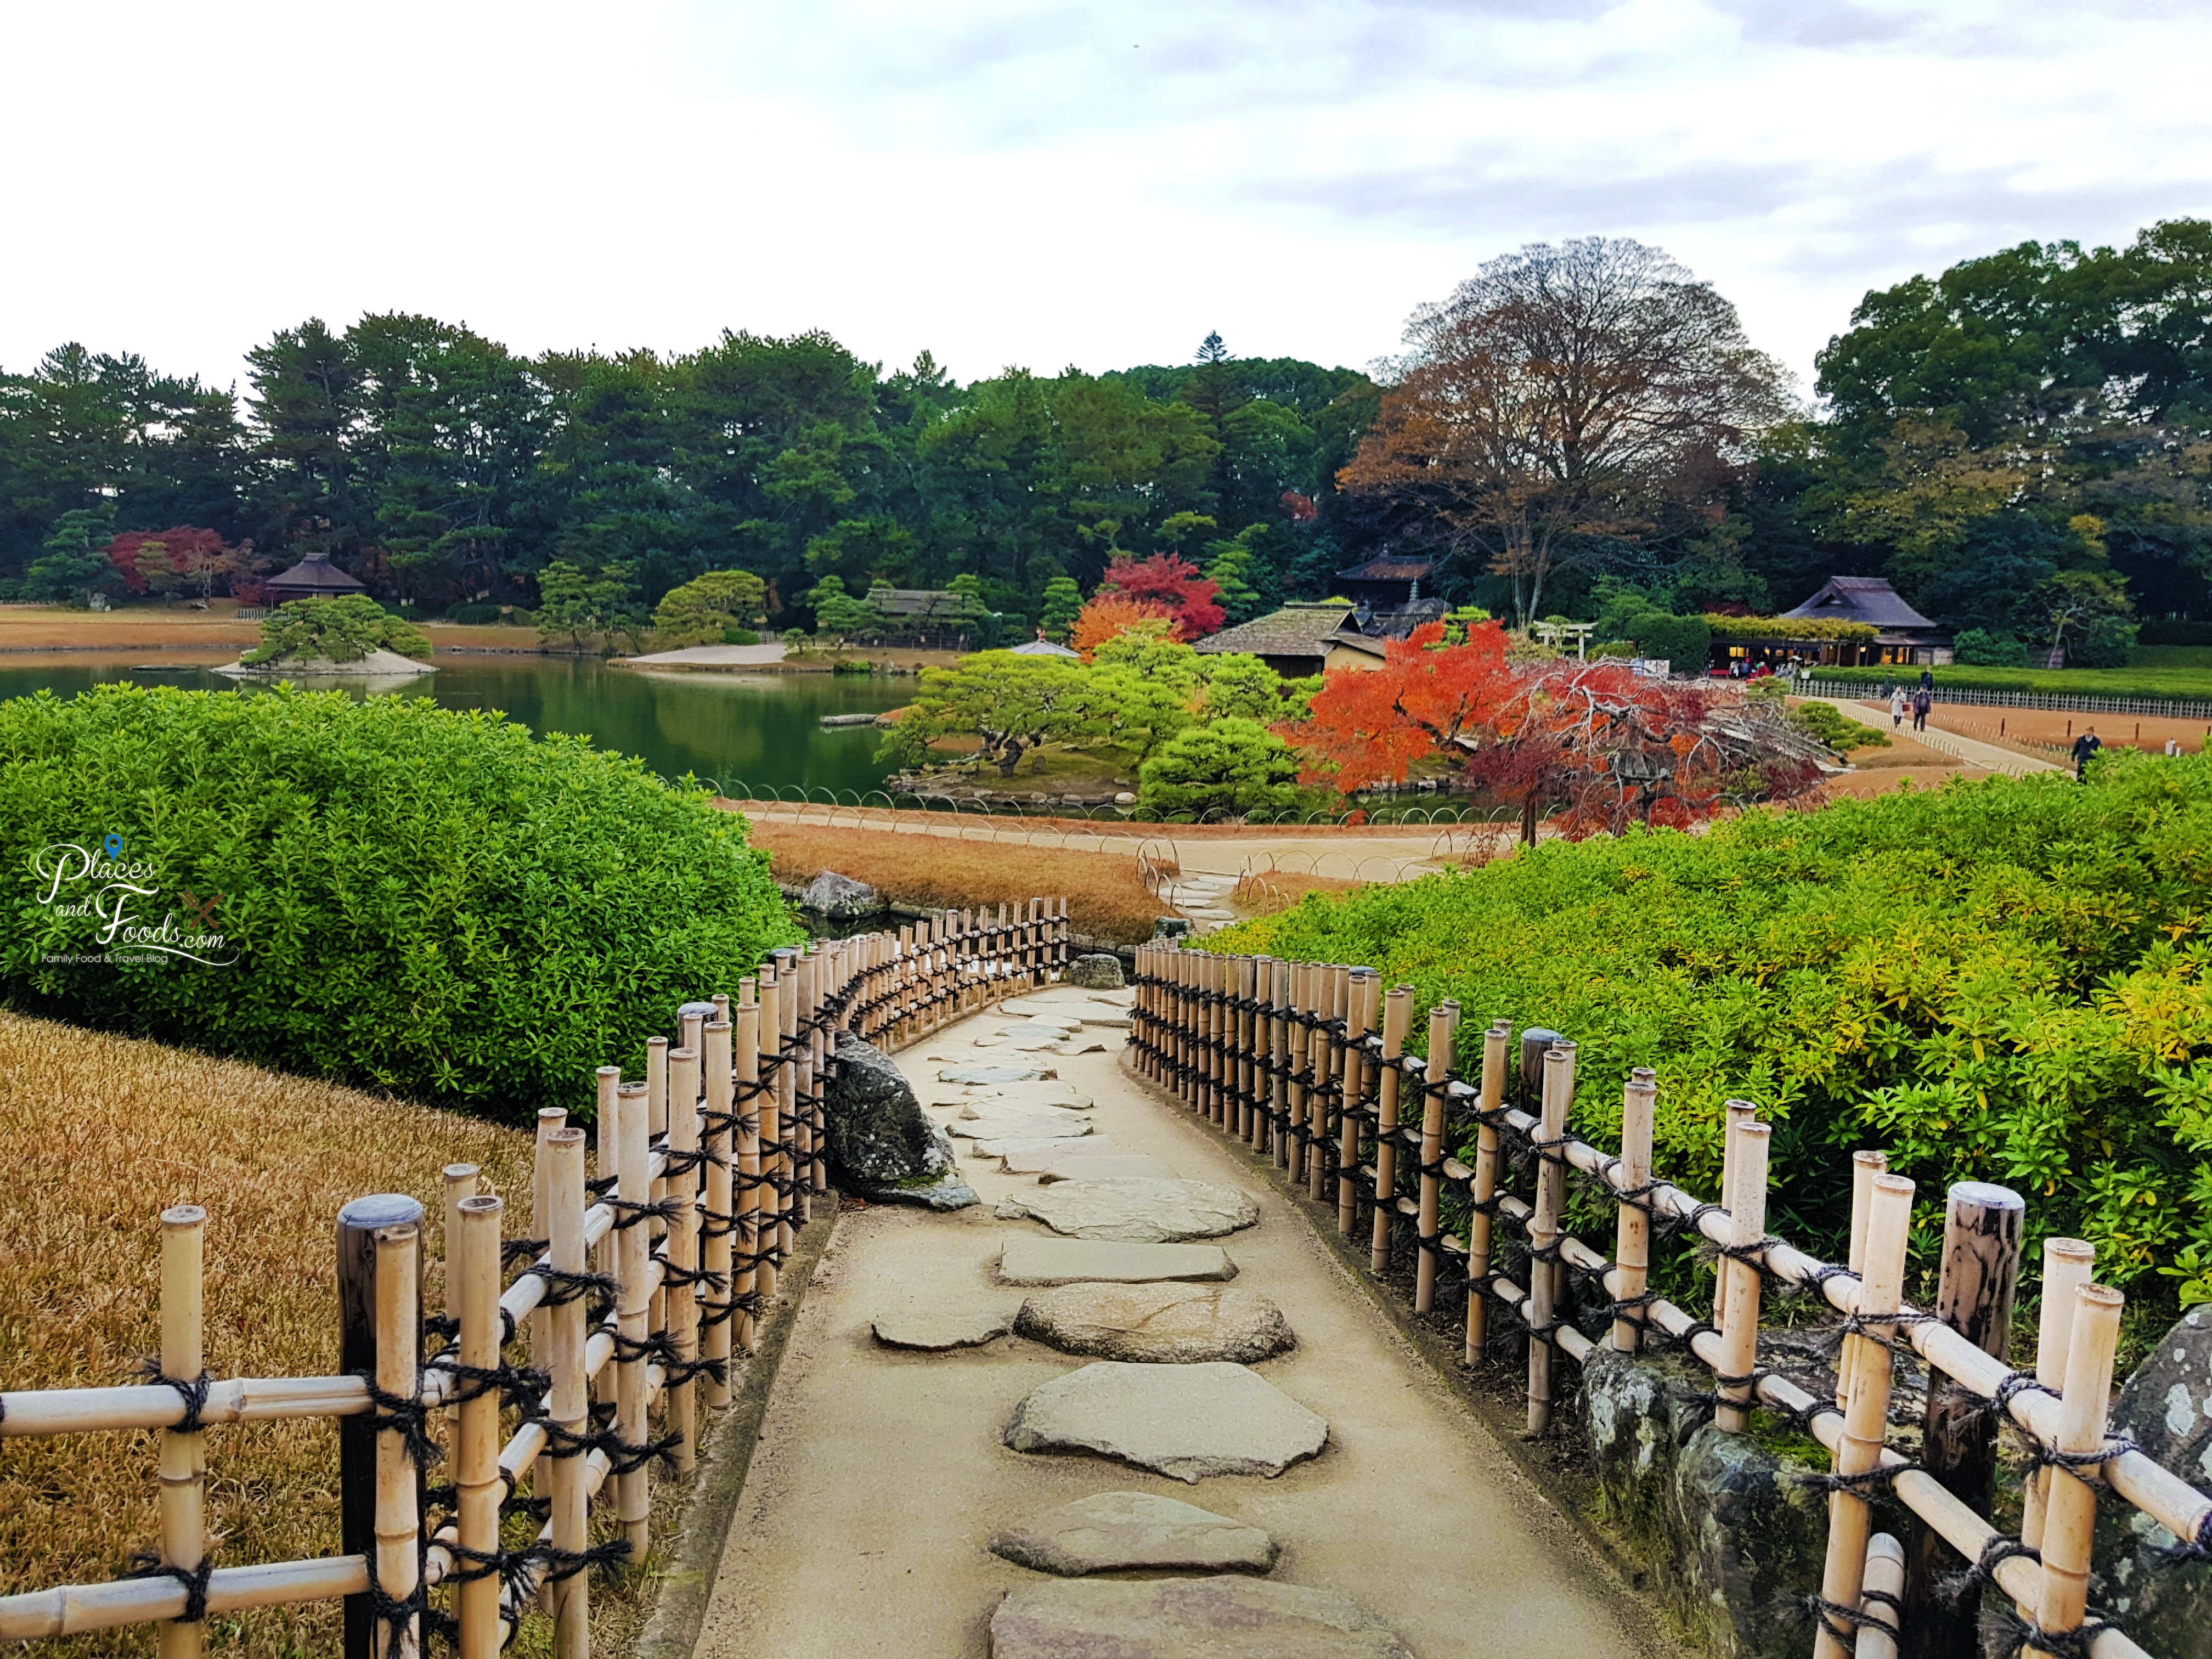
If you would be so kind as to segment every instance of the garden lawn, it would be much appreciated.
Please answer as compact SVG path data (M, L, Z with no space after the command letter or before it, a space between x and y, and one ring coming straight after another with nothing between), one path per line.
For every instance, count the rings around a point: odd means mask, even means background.
M2056 671L2038 667L2008 668L1953 665L1933 670L1937 687L2091 696L2212 701L2212 647L2153 647L2139 648L2135 663L2118 669L2069 668ZM1844 681L1877 688L1885 680L1917 684L1917 670L1875 667L1871 668L1821 668L1815 683Z
M1460 1066L1479 1070L1482 1030L1494 1018L1557 1028L1580 1045L1577 1127L1600 1145L1617 1145L1621 1084L1632 1066L1658 1068L1660 1172L1704 1194L1717 1190L1725 1100L1752 1098L1776 1126L1773 1230L1809 1247L1837 1253L1847 1218L1851 1150L1875 1146L1922 1184L1914 1247L1925 1266L1940 1237L1942 1186L1964 1178L2002 1182L2027 1197L2029 1244L2054 1233L2093 1240L2102 1278L2149 1302L2212 1299L2212 758L2117 755L2099 761L2086 788L2064 772L1903 790L1809 813L1753 811L1696 835L1646 832L1539 848L1478 870L1364 888L1338 903L1313 900L1214 936L1206 948L1371 966L1418 992L1417 1012L1449 996L1462 1004Z

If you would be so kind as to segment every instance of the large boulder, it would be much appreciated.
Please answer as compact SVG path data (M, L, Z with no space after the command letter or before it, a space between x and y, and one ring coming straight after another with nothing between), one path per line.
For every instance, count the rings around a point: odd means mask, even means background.
M1066 1579L1026 1585L1008 1594L991 1619L991 1659L1414 1659L1413 1650L1373 1612L1335 1593L1240 1575L1143 1581Z
M2124 1503L2099 1503L2096 1564L2114 1615L2133 1638L2149 1651L2176 1659L2212 1659L2212 1563L2179 1561L2166 1553L2178 1542L2171 1534ZM2194 1486L2212 1485L2212 1306L2198 1306L2173 1325L2121 1388L2111 1416L2112 1433L2131 1437L2144 1454Z
M1295 1339L1279 1306L1264 1295L1211 1285L1180 1283L1127 1284L1093 1282L1044 1291L1026 1299L1015 1319L1017 1334L1072 1354L1136 1363L1192 1364L1215 1360L1249 1364L1294 1346Z
M1092 989L1121 989L1126 982L1120 957L1110 951L1079 955L1071 963L1064 977L1064 984Z
M924 1114L910 1085L887 1055L848 1030L836 1032L836 1066L825 1090L823 1109L830 1154L841 1188L875 1200L918 1204L938 1209L957 1209L977 1202L976 1196L955 1171L955 1150L948 1135Z
M1279 1475L1293 1464L1319 1454L1328 1440L1328 1423L1246 1367L1237 1364L1151 1364L1101 1361L1041 1385L1020 1401L1002 1435L1006 1446L1021 1452L1093 1452L1194 1484L1204 1478L1235 1474Z
M887 907L882 896L872 886L829 870L820 872L805 889L798 902L805 908L830 921L856 920L881 914Z

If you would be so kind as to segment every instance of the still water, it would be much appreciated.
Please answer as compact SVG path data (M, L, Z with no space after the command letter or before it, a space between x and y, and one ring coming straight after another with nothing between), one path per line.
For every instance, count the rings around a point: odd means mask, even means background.
M437 672L404 686L398 695L429 696L444 708L498 710L534 731L588 735L597 744L641 757L653 770L672 778L689 772L720 783L864 791L878 786L890 769L873 760L881 733L868 726L823 729L823 714L878 712L910 702L917 684L912 678L649 672L569 658L441 656ZM96 684L120 680L217 690L235 690L237 684L201 667L149 669L123 659L93 663L57 656L31 664L0 662L0 698L49 690L70 696Z

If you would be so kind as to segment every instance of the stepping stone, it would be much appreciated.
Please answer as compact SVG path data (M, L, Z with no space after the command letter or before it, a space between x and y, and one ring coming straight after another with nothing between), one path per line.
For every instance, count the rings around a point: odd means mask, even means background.
M1093 1108L1094 1101L1068 1083L1055 1079L1011 1083L962 1096L961 1104L980 1105L987 1102L1000 1102L1027 1108L1051 1106L1085 1111Z
M956 1118L946 1126L951 1133L973 1139L1073 1138L1091 1133L1091 1121L1080 1114L1035 1112Z
M1224 1281L1236 1278L1238 1269L1219 1246L1191 1244L1124 1244L1012 1234L1005 1240L998 1273L1000 1282L1012 1285L1048 1286L1082 1282Z
M976 1138L971 1143L970 1156L980 1158L1001 1158L1016 1156L1042 1157L1048 1164L1060 1160L1070 1150L1087 1144L1083 1140L1066 1136L1033 1137ZM1008 1170L1007 1173L1029 1173L1033 1171Z
M1113 1162L1114 1144L1108 1136L1095 1135L1081 1139L1060 1139L1031 1146L1024 1145L1019 1151L1004 1153L1003 1174L1042 1174L1062 1164L1089 1163L1094 1147L1102 1154L1097 1162Z
M998 1034L1003 1036L1019 1036L1035 1030L1048 1029L1065 1033L1079 1030L1082 1023L1080 1019L1057 1014L1040 1012L1025 1016L1020 1024L999 1027Z
M1028 1297L1015 1317L1016 1333L1068 1353L1127 1362L1182 1364L1217 1361L1251 1364L1290 1349L1296 1340L1277 1304L1258 1293L1204 1285L1072 1284Z
M1011 1327L1011 1315L987 1310L950 1313L920 1310L908 1310L877 1317L872 1326L876 1340L890 1347L937 1352L984 1345L1007 1334Z
M996 1036L976 1039L977 1046L996 1042L1025 1053L1069 1042L1072 1031L1080 1031L1079 1023L1071 1027L1038 1023L1004 1027Z
M1056 1055L1071 1057L1092 1053L1106 1052L1107 1045L1103 1041L1094 1038L1076 1037L1047 1045L1044 1050Z
M938 1073L938 1081L969 1085L997 1085L1048 1079L1054 1074L1048 1069L1036 1066L1008 1064L974 1064L947 1066Z
M1060 1233L1079 1238L1138 1243L1171 1243L1221 1236L1256 1224L1260 1212L1252 1195L1230 1188L1190 1181L1123 1178L1065 1181L1022 1194L1017 1200L1024 1212Z
M1091 1120L1085 1113L1075 1108L1037 1104L1026 1101L986 1098L957 1102L959 1109L955 1115L955 1121L973 1121L988 1119L1031 1119L1042 1122L1088 1123Z
M1174 1171L1157 1159L1141 1154L1091 1155L1087 1147L1079 1147L1043 1165L1040 1170L1040 1185L1059 1181L1128 1178L1174 1179ZM1008 1173L1019 1173L1010 1165Z
M993 1616L988 1634L991 1659L1414 1659L1413 1650L1370 1610L1334 1593L1242 1576L1133 1581L1062 1579L1022 1586L1006 1595Z
M1232 1474L1279 1475L1291 1465L1318 1454L1328 1440L1328 1423L1243 1365L1236 1364L1153 1364L1101 1361L1037 1387L1018 1405L1002 1436L1008 1447L1024 1452L1090 1451L1194 1484L1204 1478Z
M993 1553L1033 1570L1067 1577L1130 1569L1180 1569L1194 1572L1268 1572L1279 1549L1267 1532L1170 1498L1140 1492L1116 1492L1098 1494L1047 1510L1022 1526L1001 1531L989 1543Z

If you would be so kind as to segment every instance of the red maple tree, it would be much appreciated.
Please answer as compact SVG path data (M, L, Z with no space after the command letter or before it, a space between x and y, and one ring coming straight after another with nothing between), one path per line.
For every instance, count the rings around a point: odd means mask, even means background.
M1167 623L1171 632L1176 618L1169 607L1156 601L1133 599L1114 589L1102 587L1080 611L1070 629L1069 643L1087 662L1102 645L1133 626L1143 623Z
M181 525L157 532L129 532L114 537L103 550L133 593L163 592L196 586L204 597L212 592L215 580L240 568L240 550L231 547L213 530Z
M1176 555L1157 554L1141 561L1125 556L1113 559L1102 582L1097 599L1115 592L1127 599L1159 605L1176 623L1176 638L1187 642L1218 631L1225 622L1225 611L1214 602L1219 586L1202 574L1196 566Z
M1432 623L1387 646L1381 669L1333 672L1311 702L1311 718L1275 728L1302 754L1301 782L1329 784L1345 796L1377 782L1403 782L1413 762L1442 751L1456 756L1470 784L1522 806L1524 838L1532 842L1540 805L1556 804L1560 831L1573 839L1636 823L1683 828L1710 817L1733 781L1771 796L1799 793L1819 776L1811 763L1762 747L1765 733L1754 722L1713 720L1717 703L1733 700L1732 691L1640 679L1624 665L1565 660L1523 665L1508 662L1504 630L1495 623L1473 628L1464 646L1443 646L1444 625Z

